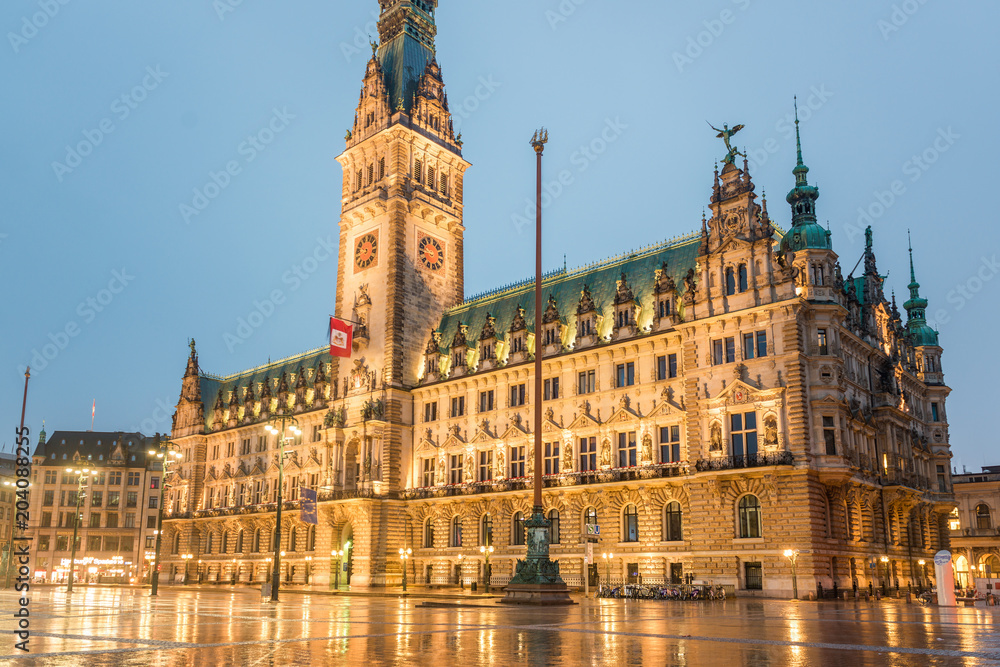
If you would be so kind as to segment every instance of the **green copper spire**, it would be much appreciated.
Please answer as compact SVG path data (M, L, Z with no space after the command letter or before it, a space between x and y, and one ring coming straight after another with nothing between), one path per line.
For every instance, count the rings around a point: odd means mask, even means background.
M926 309L929 301L920 297L919 290L920 286L915 277L912 243L908 230L908 241L910 261L910 282L908 286L911 298L904 303L904 308L908 313L907 329L911 342L915 346L938 346L938 333L926 324Z
M389 94L389 107L393 110L410 111L419 80L429 63L435 59L435 37L437 31L434 14L439 0L380 0L381 12L378 24L380 43L377 47L377 56L384 72L386 88Z
M816 216L816 201L819 196L818 188L809 184L807 178L809 168L805 165L802 154L800 127L797 111L797 97L794 102L795 112L797 162L792 171L795 178L795 186L788 194L786 198L792 209L792 227L782 240L782 249L786 252L807 249L832 249L830 232L819 225Z

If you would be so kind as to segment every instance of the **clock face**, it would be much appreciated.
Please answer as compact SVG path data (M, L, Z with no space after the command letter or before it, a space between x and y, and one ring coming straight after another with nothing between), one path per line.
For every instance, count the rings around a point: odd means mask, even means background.
M357 267L362 269L370 267L377 260L378 242L377 237L373 234L366 234L358 240L355 251L355 262Z
M423 237L418 244L418 255L423 265L429 269L436 271L440 269L443 265L444 259L444 252L439 242L435 239L431 237Z

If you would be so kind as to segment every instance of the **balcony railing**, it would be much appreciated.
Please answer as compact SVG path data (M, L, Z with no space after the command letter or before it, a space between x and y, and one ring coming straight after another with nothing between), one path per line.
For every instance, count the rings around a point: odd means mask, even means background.
M695 465L695 469L700 472L714 470L722 470L763 467L782 465L793 465L794 458L791 452L785 451L774 453L759 453L754 455L721 457L698 460Z

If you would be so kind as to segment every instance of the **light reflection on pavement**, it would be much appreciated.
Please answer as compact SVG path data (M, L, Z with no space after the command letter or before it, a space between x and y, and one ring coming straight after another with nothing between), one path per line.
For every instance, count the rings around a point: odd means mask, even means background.
M0 664L69 666L180 665L263 667L278 665L372 664L456 666L529 664L546 665L661 665L695 667L704 665L792 667L878 665L1000 665L1000 607L942 610L897 602L850 602L798 603L770 600L731 599L725 602L685 602L588 599L575 606L549 609L506 607L482 600L469 607L419 608L420 598L323 596L285 593L277 606L262 602L256 591L162 589L159 598L150 598L146 589L79 588L69 599L64 589L44 588L31 591L30 658L14 651L14 592L0 592L3 612L0 627L7 641L0 648Z

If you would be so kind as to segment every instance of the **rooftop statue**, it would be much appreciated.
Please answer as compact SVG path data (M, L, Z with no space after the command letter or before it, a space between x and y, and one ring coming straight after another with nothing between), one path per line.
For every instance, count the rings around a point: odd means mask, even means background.
M734 160L737 155L745 155L732 146L730 141L731 137L737 133L745 127L743 124L736 125L731 130L726 123L722 130L715 127L708 123L710 127L718 133L717 138L723 139L725 143L728 152L724 160L724 164L733 164Z

